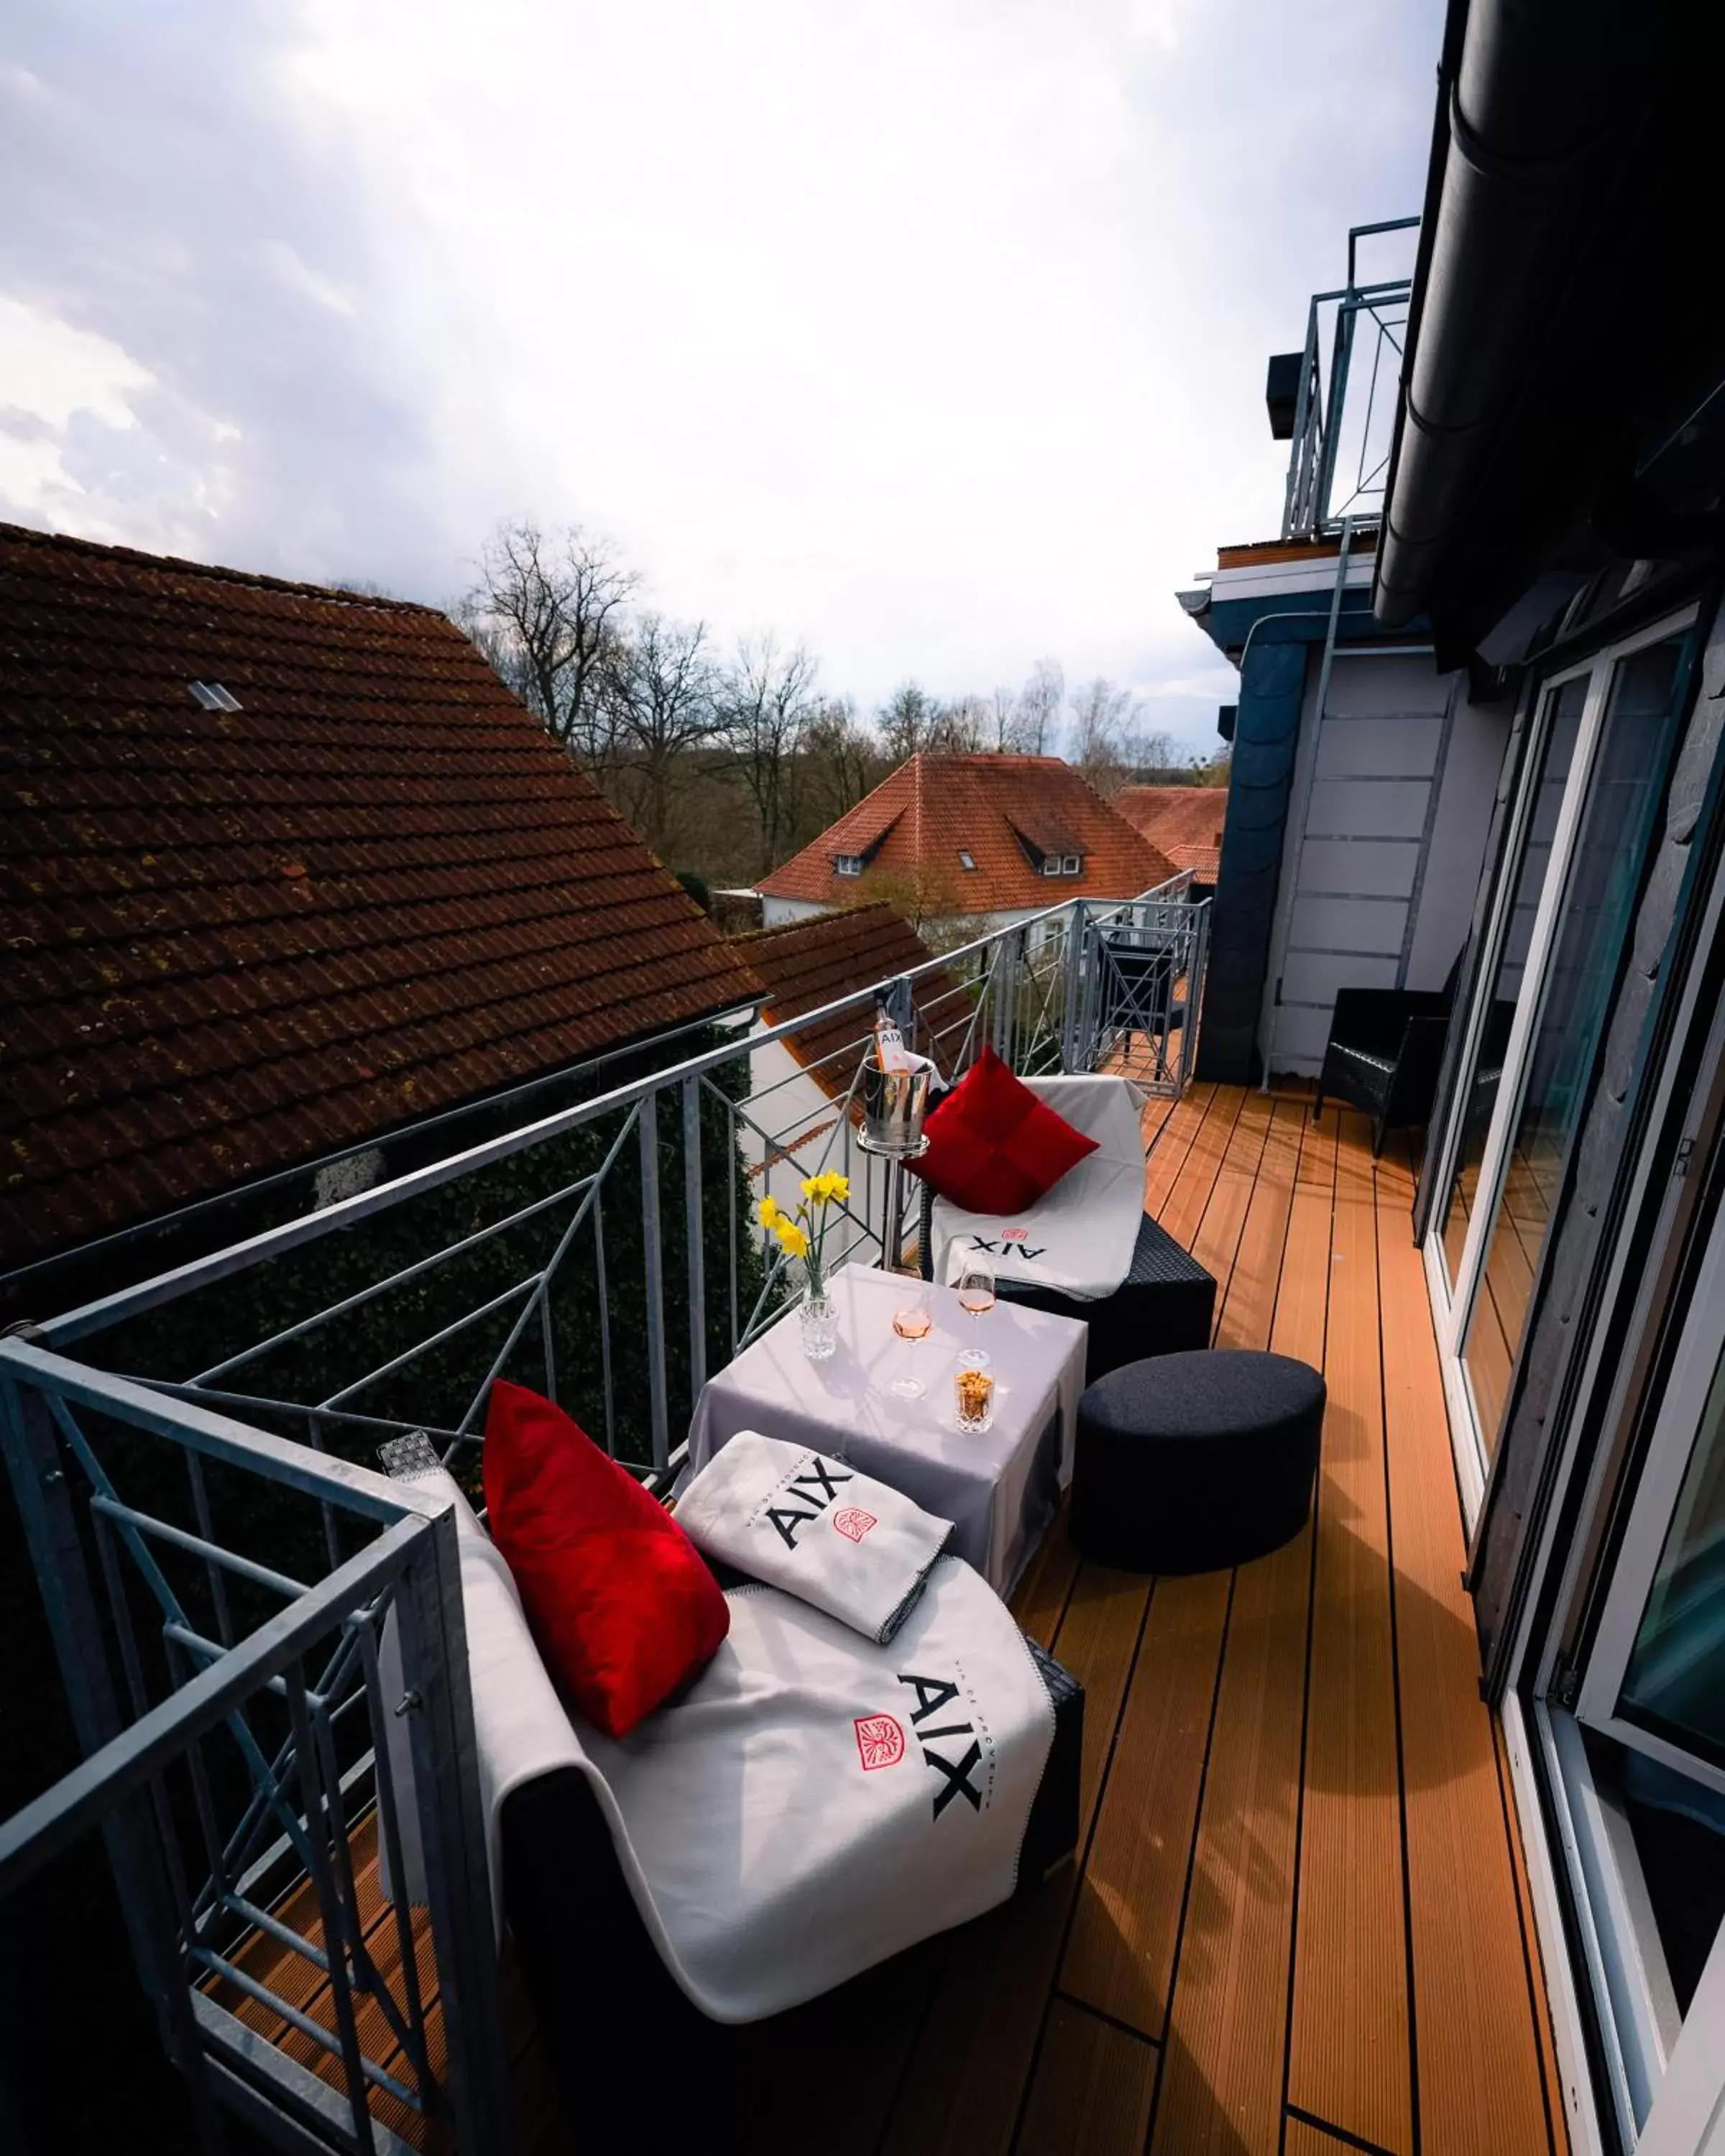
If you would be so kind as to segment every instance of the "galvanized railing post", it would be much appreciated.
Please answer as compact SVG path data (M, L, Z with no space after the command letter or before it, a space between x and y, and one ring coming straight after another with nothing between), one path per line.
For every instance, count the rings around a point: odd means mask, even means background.
M426 1886L443 2012L459 2150L507 2154L511 2140L506 2051L502 2026L485 1820L480 1797L454 1517L449 1512L433 1522L404 1570L397 1598L406 1695L393 1708L408 1717L414 1784L424 1832Z
M690 1356L689 1392L691 1411L706 1379L706 1322L702 1159L701 1117L701 1079L691 1075L681 1081L684 1184Z
M33 1388L0 1379L0 1431L15 1501L40 1590L76 1738L85 1759L120 1733L124 1725L62 1457L46 1403ZM152 1827L146 1804L133 1799L110 1812L102 1821L103 1836L135 1964L156 2015L161 2039L169 2056L186 2076L201 2142L213 2152L222 2146L202 2052L193 2029L175 1929L162 1891L160 1867L149 1853Z
M1065 983L1060 1051L1062 1069L1069 1073L1081 1069L1077 1054L1083 986L1084 951L1088 911L1086 901L1075 900L1067 921L1067 948L1065 957Z
M670 1451L658 1153L658 1091L646 1092L639 1105L639 1134L649 1418L653 1465L660 1470L669 1465Z

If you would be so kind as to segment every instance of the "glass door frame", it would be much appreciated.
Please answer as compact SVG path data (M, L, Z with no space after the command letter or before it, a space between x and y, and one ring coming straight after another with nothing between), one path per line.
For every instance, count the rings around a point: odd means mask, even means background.
M1636 1627L1701 1426L1725 1338L1719 1292L1725 1280L1725 1209L1705 1229L1705 1246L1682 1296L1681 1332L1659 1389L1640 1476L1621 1539L1590 1548L1585 1534L1561 1551L1547 1537L1539 1563L1563 1572L1553 1614L1523 1634L1502 1713L1513 1784L1523 1820L1538 1820L1548 1805L1544 1837L1527 1839L1530 1881L1547 1941L1561 1941L1565 1927L1553 1897L1562 1896L1573 1921L1576 1961L1559 1963L1548 1943L1556 2040L1573 2073L1584 2074L1577 1985L1590 1988L1604 2084L1620 2145L1640 2156L1713 2156L1720 2143L1710 2137L1725 2118L1725 2046L1718 2039L1725 2008L1725 1925L1721 1926L1686 2015L1679 2009L1665 1968L1665 1951L1622 1804L1597 1779L1583 1727L1694 1775L1699 1762L1614 1713ZM1609 1509L1609 1445L1589 1468L1589 1514ZM1609 1579L1599 1621L1588 1635L1584 1616L1590 1579ZM1717 1067L1725 1034L1725 1011L1716 1011L1708 1027L1710 1062ZM1725 876L1718 877L1707 911L1709 933L1719 928ZM1607 1404L1610 1424L1635 1413L1632 1391ZM1661 1238L1669 1238L1675 1193L1666 1191ZM1638 1331L1657 1322L1657 1301L1640 1310ZM1579 1684L1563 1677L1573 1656Z
M1575 839L1588 798L1599 742L1619 664L1637 651L1685 634L1698 619L1693 603L1578 660L1541 676L1533 692L1538 702L1522 762L1466 1023L1467 1031L1445 1121L1435 1204L1423 1250L1464 1519L1471 1537L1476 1523L1489 1471L1488 1444L1498 1433L1483 1430L1464 1352L1522 1098L1531 1046L1545 1000L1548 963L1569 881ZM1443 1239L1453 1178L1466 1129L1466 1110L1487 1024L1498 964L1514 903L1521 864L1537 807L1542 767L1562 688L1582 678L1589 685L1536 913L1460 1262L1452 1286Z
M1724 1794L1725 1770L1618 1714L1616 1710L1640 1624L1686 1476L1725 1355L1725 1211L1714 1222L1680 1340L1657 1410L1645 1468L1631 1504L1576 1702L1576 1718L1604 1734Z

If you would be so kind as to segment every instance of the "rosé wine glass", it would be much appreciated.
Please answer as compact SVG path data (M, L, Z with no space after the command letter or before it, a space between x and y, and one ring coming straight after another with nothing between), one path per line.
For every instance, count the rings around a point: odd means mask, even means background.
M931 1299L926 1289L909 1293L893 1311L892 1330L899 1338L912 1344L927 1338L932 1327L933 1319ZM902 1399L922 1398L927 1388L908 1367L890 1381L887 1390Z
M973 1317L973 1348L965 1351L970 1367L981 1368L988 1365L991 1358L985 1349L976 1344L978 1322L982 1316L993 1308L996 1301L996 1282L993 1270L985 1263L972 1260L965 1264L955 1284L960 1306Z

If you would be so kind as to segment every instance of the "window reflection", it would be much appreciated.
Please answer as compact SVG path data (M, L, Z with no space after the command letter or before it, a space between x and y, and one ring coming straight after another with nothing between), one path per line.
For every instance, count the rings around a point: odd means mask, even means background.
M1530 942L1586 697L1587 680L1582 676L1551 692L1537 791L1497 963L1484 1031L1468 1093L1442 1239L1452 1291L1457 1280L1469 1222L1474 1208L1481 1167Z
M1717 1765L1725 1765L1725 1365L1721 1365L1691 1457L1630 1659L1619 1710L1625 1717Z
M1494 1447L1545 1235L1555 1209L1563 1158L1580 1110L1658 812L1675 732L1675 698L1681 639L1627 657L1615 670L1543 983L1527 983L1542 998L1471 1318L1465 1353L1483 1439Z

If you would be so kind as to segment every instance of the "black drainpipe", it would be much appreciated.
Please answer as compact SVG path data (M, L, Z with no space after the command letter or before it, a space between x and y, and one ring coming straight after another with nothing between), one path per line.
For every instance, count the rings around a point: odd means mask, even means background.
M1660 8L1643 12L1617 0L1455 0L1440 78L1440 116L1425 213L1415 309L1375 572L1373 609L1385 627L1399 628L1430 604L1435 586L1468 537L1468 514L1587 243L1627 129L1639 116L1633 87L1645 74L1645 47L1658 39Z

